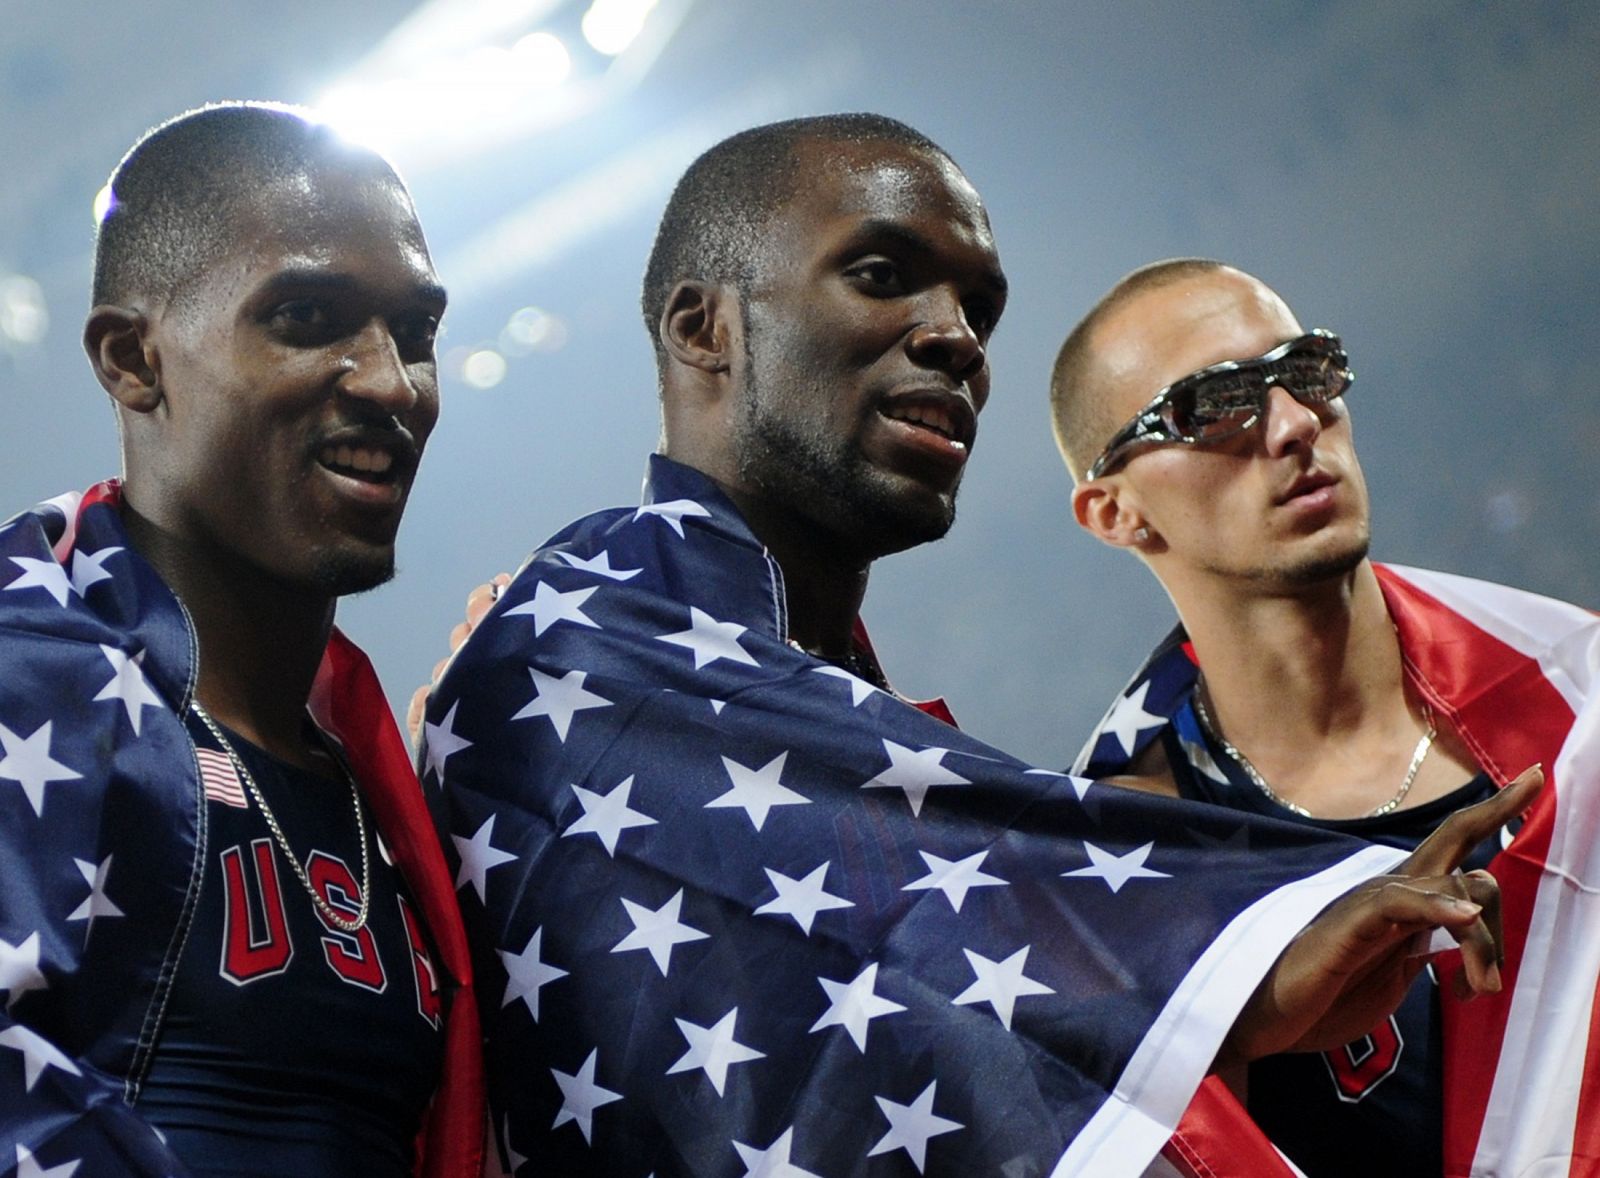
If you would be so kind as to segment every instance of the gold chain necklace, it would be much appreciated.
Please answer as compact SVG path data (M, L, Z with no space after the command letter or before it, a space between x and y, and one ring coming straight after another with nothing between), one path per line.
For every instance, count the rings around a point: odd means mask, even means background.
M218 724L212 719L196 699L192 704L193 710L222 748L258 806L275 840L319 912L338 930L352 934L361 931L367 922L370 903L370 863L367 833L357 782L340 757L330 754L343 771L351 788L361 854L360 906L357 915L352 919L343 916L324 900L312 883L305 869L291 849L288 841L253 777Z
M1292 812L1307 818L1316 818L1308 809L1284 798L1277 794L1247 757L1223 736L1204 703L1206 691L1204 680L1201 676L1196 682L1192 697L1197 718L1205 731L1269 799ZM1384 816L1394 811L1407 796L1436 736L1436 730L1432 709L1425 702L1422 709L1428 727L1415 748L1411 761L1398 790L1391 798L1361 817L1368 818Z

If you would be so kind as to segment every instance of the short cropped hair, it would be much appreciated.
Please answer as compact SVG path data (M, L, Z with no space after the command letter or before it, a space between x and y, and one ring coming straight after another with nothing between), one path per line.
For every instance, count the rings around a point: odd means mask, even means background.
M234 102L209 105L183 113L145 133L120 161L109 182L111 198L96 232L92 301L95 305L124 303L138 295L162 302L180 301L195 280L203 276L232 243L236 215L244 203L270 185L332 164L346 168L365 167L394 176L393 169L376 153L347 143L303 109L271 103Z
M950 159L948 153L918 131L892 118L866 112L796 118L741 131L708 149L693 162L676 185L663 214L644 275L641 303L643 321L660 357L664 353L657 334L659 321L674 287L685 280L746 285L754 276L762 229L771 217L795 196L803 179L796 157L800 144L815 141L847 144L884 142Z
M1112 313L1143 293L1226 268L1222 262L1201 258L1177 258L1151 263L1123 277L1069 333L1056 358L1050 386L1050 402L1056 441L1075 482L1083 479L1090 465L1123 422L1115 418L1098 383L1092 339L1098 328Z

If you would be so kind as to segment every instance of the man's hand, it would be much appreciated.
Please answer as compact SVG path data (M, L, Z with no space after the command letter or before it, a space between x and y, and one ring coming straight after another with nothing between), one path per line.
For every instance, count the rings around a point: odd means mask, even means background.
M453 657L512 580L510 574L500 572L490 582L478 585L468 596L464 620L455 625L449 635L450 654L435 663L429 683L417 687L410 700L406 720L407 731L413 747L420 747L423 720L427 702L433 686L437 684Z
M1257 989L1235 1023L1216 1061L1219 1068L1286 1051L1328 1050L1360 1038L1397 1007L1427 959L1413 950L1415 941L1437 927L1447 929L1460 945L1464 969L1459 976L1457 997L1465 1000L1480 992L1499 992L1501 960L1498 884L1486 871L1457 874L1455 869L1477 845L1530 806L1545 780L1541 767L1531 767L1492 798L1454 813L1392 874L1371 879L1330 906L1291 943Z

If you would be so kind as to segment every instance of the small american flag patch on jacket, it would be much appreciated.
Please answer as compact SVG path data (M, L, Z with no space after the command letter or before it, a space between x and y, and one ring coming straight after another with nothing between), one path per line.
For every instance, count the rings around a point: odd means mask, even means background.
M248 802L239 776L227 754L199 747L196 751L205 794L208 800L215 801L239 808L248 808Z

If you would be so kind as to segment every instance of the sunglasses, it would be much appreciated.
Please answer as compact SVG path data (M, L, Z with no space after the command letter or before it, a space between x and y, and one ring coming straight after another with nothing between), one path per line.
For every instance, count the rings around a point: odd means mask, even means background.
M1106 474L1130 449L1140 445L1174 443L1194 444L1219 441L1252 428L1264 416L1271 387L1283 387L1298 403L1315 407L1339 398L1354 380L1339 336L1319 328L1253 359L1220 362L1185 376L1162 389L1130 422L1120 428L1087 471L1087 480Z

